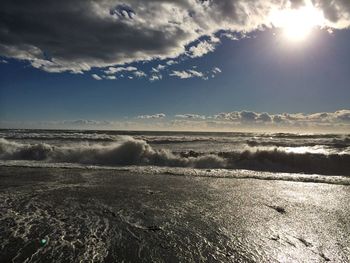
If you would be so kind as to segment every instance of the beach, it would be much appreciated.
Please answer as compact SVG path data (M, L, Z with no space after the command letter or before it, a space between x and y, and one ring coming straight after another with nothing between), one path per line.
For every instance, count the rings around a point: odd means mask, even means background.
M350 263L350 4L350 0L130 0L50 0L44 1L0 0L0 263L205 263L315 263L322 262Z
M127 170L106 170L12 167L0 167L0 194L2 202L0 210L1 248L0 262L80 262L214 262L348 262L350 258L350 191L349 186L338 184L270 180L181 176L165 174L149 174L133 173Z

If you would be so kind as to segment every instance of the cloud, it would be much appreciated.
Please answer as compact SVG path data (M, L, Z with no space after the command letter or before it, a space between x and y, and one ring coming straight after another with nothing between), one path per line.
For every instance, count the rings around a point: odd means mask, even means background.
M237 111L225 113L220 113L211 117L214 119L219 120L229 121L239 123L248 123L252 124L256 123L258 124L265 123L263 124L271 123L275 124L294 125L312 125L335 124L350 124L350 110L344 110L346 109L333 112L327 112L307 114L303 113L294 113L270 114L265 112L261 113L250 111Z
M109 76L103 76L105 79L110 80L116 80L117 79L116 76L112 76L108 75Z
M159 64L157 67L153 67L151 71L155 73L157 73L165 69L167 67L164 65Z
M204 40L205 41L200 42L195 46L190 47L189 50L189 56L193 58L197 57L201 57L206 54L214 51L215 49L215 43Z
M82 73L93 68L103 68L140 61L149 61L155 59L171 59L187 52L185 47L206 36L212 37L214 33L224 31L240 33L250 32L254 30L272 27L270 15L273 10L292 8L305 1L302 0L258 0L254 1L238 0L218 0L214 1L202 0L143 0L124 0L122 4L118 1L108 0L93 1L79 0L49 0L45 1L3 0L0 3L0 56L28 61L32 66L50 72L59 72L68 71L74 73ZM313 4L323 12L325 17L324 27L339 29L350 27L350 2L345 0L312 0ZM214 50L213 42L203 41L191 49L192 56L201 56Z
M96 74L95 74L90 75L96 80L102 80L102 76L101 78L100 76Z
M103 71L107 74L113 74L121 72L131 71L135 71L139 70L135 67L129 66L127 67L109 67L107 70Z
M61 124L83 126L96 126L107 125L111 125L112 123L108 121L104 121L90 120L81 119L77 120L67 120L60 122L55 123L57 124Z
M216 73L221 73L222 71L220 68L216 67L215 66L212 70L213 73L218 74Z
M244 111L238 111L226 112L210 115L203 115L194 113L184 114L177 114L167 117L165 113L160 113L149 115L142 115L129 119L126 117L121 120L91 120L87 119L56 121L27 121L23 122L19 121L0 121L0 128L27 128L38 129L36 128L69 129L73 128L82 129L104 129L137 130L176 130L231 131L254 131L263 132L267 131L296 132L333 132L350 133L350 110L344 109L333 112L305 113L287 113L273 114L264 112Z
M348 122L350 122L350 110L339 110L341 111L337 111L333 114L335 117L335 118L341 121ZM322 116L323 118L327 118L328 116L328 114L323 114Z
M225 37L231 40L237 40L241 39L237 36L238 35L233 33L233 32L225 32L223 33L219 36L224 37Z
M272 121L272 117L267 113L266 112L264 113L260 113L256 119L257 121L261 121L262 122L267 123Z
M146 73L140 70L133 72L134 76L140 78L145 77L148 75Z
M206 75L205 77L204 73L191 69L189 70L175 71L177 70L171 71L173 72L168 75L172 76L177 77L181 79L186 79L196 77L204 79L206 79Z
M174 118L187 119L202 119L202 120L206 119L206 116L202 115L194 114L179 114L174 116L176 117Z
M160 74L154 74L150 76L149 80L152 82L159 80L163 79L162 78L162 75Z
M169 66L179 63L174 60L170 60L165 63Z
M338 28L345 28L349 27L350 21L350 2L346 0L336 0L332 1L326 0L314 0L311 2L313 2L315 6L322 10L324 15L327 20L327 24L329 27Z
M166 117L167 116L163 113L157 113L159 114L147 115L143 115L137 116L137 119L162 119Z

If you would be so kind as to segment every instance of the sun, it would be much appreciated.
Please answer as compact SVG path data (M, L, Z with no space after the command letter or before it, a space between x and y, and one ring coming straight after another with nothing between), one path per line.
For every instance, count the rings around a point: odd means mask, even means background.
M273 11L270 16L271 22L273 26L282 30L283 34L288 40L297 42L305 40L310 34L315 27L322 27L324 23L324 17L322 12L311 5L307 5L297 9L293 9L277 10Z

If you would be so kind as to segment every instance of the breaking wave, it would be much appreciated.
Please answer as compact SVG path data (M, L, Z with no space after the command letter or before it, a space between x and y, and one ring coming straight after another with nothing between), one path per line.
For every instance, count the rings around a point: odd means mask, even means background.
M45 143L30 144L32 143L20 143L4 139L0 139L0 159L5 160L28 160L59 163L73 163L93 165L123 166L126 165L149 165L158 166L181 167L203 168L244 169L260 171L283 172L316 174L335 175L350 175L350 155L346 154L296 153L282 151L279 149L250 151L252 150L214 153L205 154L193 151L176 153L163 149L155 149L143 140L138 140L131 137L124 137L121 141L110 143L106 145L96 144L79 144L56 146Z
M136 140L130 137L126 137L123 141L116 143L112 143L108 145L88 144L82 144L71 146L54 146L45 143L31 144L25 144L13 142L4 139L0 139L0 159L7 160L30 160L56 162L63 162L87 164L100 165L149 165L183 167L208 168L219 168L225 166L225 160L217 155L208 155L197 157L184 158L176 155L167 150L155 150L143 140Z

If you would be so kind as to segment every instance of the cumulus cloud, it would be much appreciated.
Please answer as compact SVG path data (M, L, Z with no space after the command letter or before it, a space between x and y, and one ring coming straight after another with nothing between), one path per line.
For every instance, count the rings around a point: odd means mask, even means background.
M334 117L339 120L342 121L350 122L350 110L339 110L341 111L336 111L333 115L334 115L333 118ZM325 118L329 117L327 113L323 113L320 117ZM331 113L331 116L332 118L332 114Z
M346 109L333 112L327 112L307 114L303 113L294 113L270 114L265 112L261 113L250 111L237 111L225 113L220 113L216 115L212 116L213 119L245 123L267 123L295 125L308 125L337 124L350 124L350 110L344 110Z
M227 112L211 115L203 115L194 113L182 114L176 114L172 116L167 116L163 113L159 113L150 115L142 115L129 119L126 117L121 120L93 120L83 119L79 120L51 121L34 122L28 121L22 122L0 121L0 128L48 128L52 129L63 128L69 129L73 128L84 129L96 129L145 130L187 130L240 131L256 131L309 132L335 132L350 133L350 110L345 109L332 112L323 112L306 114L304 113L290 113L272 114L264 112L244 111L237 111Z
M163 113L157 113L159 114L147 115L143 115L137 116L137 119L162 119L166 117L167 116Z
M186 47L205 36L212 37L215 33L224 31L240 33L271 27L270 11L296 7L305 0L259 0L255 1L237 0L200 0L149 0L145 1L126 0L122 2L111 0L90 1L82 0L38 1L14 0L1 0L0 5L0 56L28 61L34 67L50 72L58 72L69 71L75 73L81 73L89 70L93 67L102 68L139 61L146 61L156 59L171 59L187 52ZM312 0L313 5L324 13L325 19L323 27L340 29L350 27L350 2L343 0ZM192 56L200 56L213 50L213 42L204 41L189 49Z
M290 113L274 114L270 114L266 112L243 111L223 112L218 114L212 115L186 114L178 114L173 117L181 119L206 120L213 120L229 122L233 123L250 124L250 125L259 124L267 125L272 124L296 125L305 124L311 124L309 125L318 124L320 125L325 124L350 124L350 110L344 110L346 109L333 112L326 112L306 114L304 113Z

